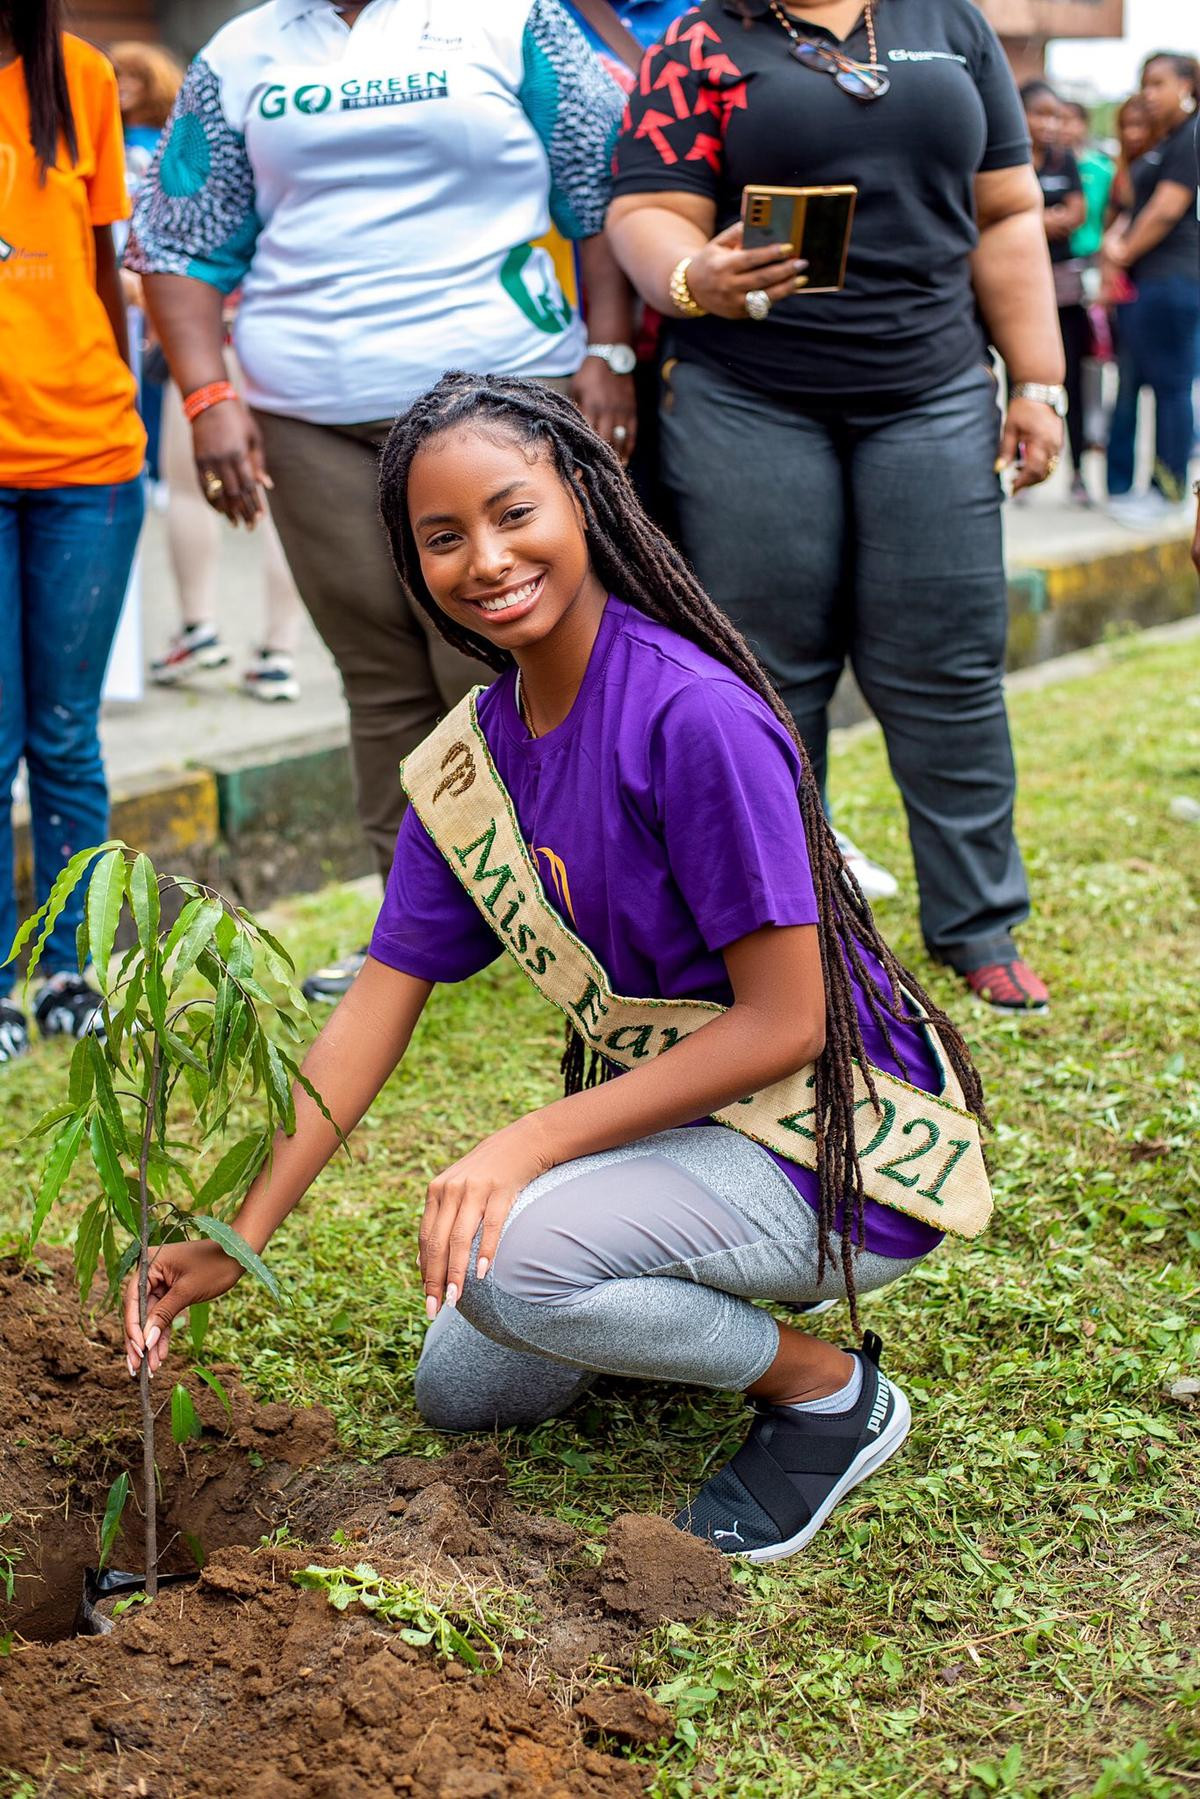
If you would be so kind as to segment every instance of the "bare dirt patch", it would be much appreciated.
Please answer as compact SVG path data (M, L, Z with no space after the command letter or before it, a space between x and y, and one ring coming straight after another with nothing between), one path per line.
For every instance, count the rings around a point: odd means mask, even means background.
M159 1799L379 1799L392 1794L443 1799L640 1793L645 1775L612 1750L668 1736L672 1720L646 1693L611 1683L648 1627L667 1619L730 1615L735 1597L724 1558L659 1518L628 1516L615 1521L603 1559L569 1524L518 1509L509 1498L503 1462L491 1444L469 1444L440 1459L392 1458L368 1466L339 1459L328 1413L257 1403L229 1369L221 1370L232 1417L203 1383L182 1374L205 1429L202 1438L181 1451L162 1430L160 1537L167 1569L204 1568L195 1584L165 1589L153 1607L135 1607L103 1638L71 1635L83 1566L95 1562L98 1522L111 1479L138 1459L136 1390L123 1370L115 1321L101 1316L84 1337L64 1262L50 1272L0 1262L0 1493L13 1521L3 1529L3 1548L19 1551L14 1602L1 1626L16 1633L12 1654L0 1662L0 1764L32 1778L42 1799L139 1794ZM341 1613L291 1579L297 1568L361 1563L430 1591L518 1594L528 1607L528 1635L507 1645L500 1672L477 1673L416 1647L357 1607ZM113 1564L141 1566L141 1520L132 1501ZM589 1684L585 1665L602 1655L607 1686Z

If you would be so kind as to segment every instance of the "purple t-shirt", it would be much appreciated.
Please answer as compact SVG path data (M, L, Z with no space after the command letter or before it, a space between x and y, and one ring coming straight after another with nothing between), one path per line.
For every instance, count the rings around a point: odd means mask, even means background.
M818 914L798 800L800 758L788 735L761 699L728 669L680 636L616 598L609 599L576 702L560 726L531 740L516 710L514 669L499 677L477 704L480 725L552 904L603 964L615 991L633 996L733 1001L721 949L761 927L815 924ZM422 980L453 983L473 975L502 953L501 946L411 808L405 815L369 953L376 959ZM866 1052L876 1065L927 1091L938 1092L941 1079L923 1031L914 1021L890 1027L905 1067L892 1058L856 985L855 998ZM938 1231L891 1208L867 1201L866 1245L895 1258L922 1254L941 1240ZM773 1158L811 1207L818 1203L816 1174L776 1154ZM881 968L864 949L865 962L884 994L888 991Z

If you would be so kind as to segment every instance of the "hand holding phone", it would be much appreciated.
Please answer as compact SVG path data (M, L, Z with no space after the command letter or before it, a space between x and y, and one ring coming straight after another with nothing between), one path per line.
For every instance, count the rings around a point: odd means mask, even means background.
M743 247L748 251L778 242L790 242L806 265L806 281L799 291L805 295L843 290L857 191L854 185L814 187L773 187L748 184L742 192Z
M688 258L687 282L694 301L708 313L725 319L746 319L746 295L753 290L764 290L773 303L796 292L798 283L805 279L806 263L796 257L793 246L787 241L771 242L750 250L743 245L743 224L737 219Z

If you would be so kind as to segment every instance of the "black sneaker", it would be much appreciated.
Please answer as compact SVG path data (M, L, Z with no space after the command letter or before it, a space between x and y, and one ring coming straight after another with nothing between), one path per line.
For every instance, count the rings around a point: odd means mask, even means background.
M364 965L368 952L368 947L364 946L339 960L318 969L303 982L301 990L305 998L312 1003L334 1004L345 994Z
M758 1415L743 1446L725 1467L705 1483L674 1521L677 1527L713 1542L720 1551L759 1563L785 1558L806 1546L841 1498L899 1450L910 1429L911 1411L905 1395L879 1372L880 1338L867 1332L862 1351L852 1350L862 1368L862 1389L855 1405L846 1413L821 1415L755 1402Z
M28 1024L24 1013L8 999L0 999L0 1063L15 1060L29 1051Z
M46 1037L62 1035L78 1038L91 1034L104 1037L104 1026L99 994L82 978L73 974L58 974L46 981L39 990L35 1004L35 1016L42 1035Z

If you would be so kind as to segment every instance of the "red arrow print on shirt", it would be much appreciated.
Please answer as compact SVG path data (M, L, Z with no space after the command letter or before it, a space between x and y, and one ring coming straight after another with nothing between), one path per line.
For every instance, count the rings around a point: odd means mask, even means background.
M692 148L687 154L685 161L705 160L716 174L721 174L721 165L722 143L721 139L705 133L698 133Z
M650 109L643 114L636 131L636 139L648 135L665 164L673 164L679 160L663 132L663 127L668 127L678 122L669 115Z
M735 82L742 79L742 72L730 58L722 53L709 56L701 65L706 78L715 83L719 76L728 76Z
M691 108L684 92L683 84L687 77L686 72L678 63L672 60L666 63L654 84L655 91L668 86L671 91L671 97L677 119L685 119L691 116Z
M723 89L701 88L696 99L695 114L709 112L721 119L723 129L727 123L729 113L735 108L746 109L747 105L746 81L742 80L735 86Z
M693 41L700 42L707 37L719 42L719 33L703 20L697 20L684 29L684 23L689 14L683 13L670 23L664 40L668 44Z

